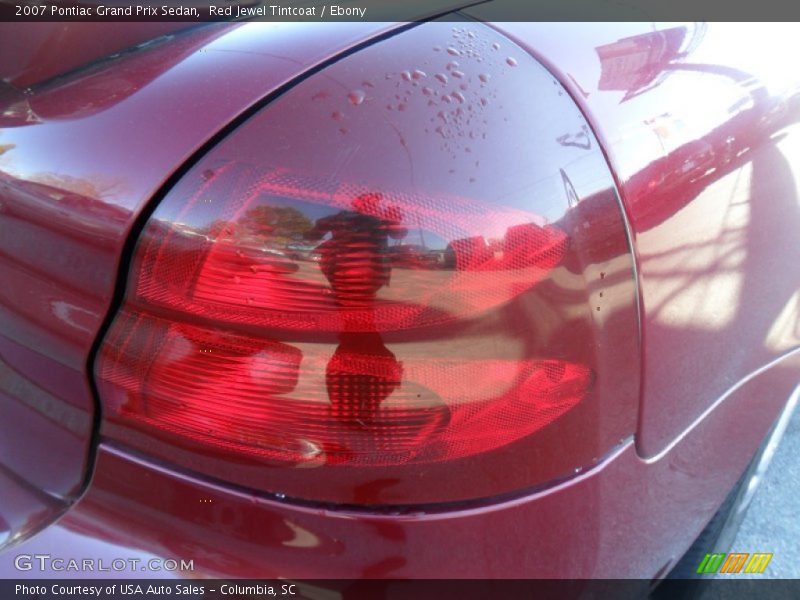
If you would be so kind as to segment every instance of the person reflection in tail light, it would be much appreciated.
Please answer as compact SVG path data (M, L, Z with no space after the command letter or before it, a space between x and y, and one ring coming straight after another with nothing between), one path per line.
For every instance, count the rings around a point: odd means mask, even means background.
M333 416L350 427L372 431L369 444L374 447L376 437L381 435L381 403L401 385L403 371L402 365L385 345L375 324L374 311L378 290L390 283L391 267L388 250L390 239L402 239L408 232L401 224L402 213L395 205L384 205L381 194L369 193L356 197L352 203L352 208L318 220L306 237L316 241L330 234L330 238L317 247L320 257L320 268L330 284L341 314L343 326L338 345L326 368L326 384ZM343 448L336 448L332 455L342 457L358 452L358 436L342 440Z

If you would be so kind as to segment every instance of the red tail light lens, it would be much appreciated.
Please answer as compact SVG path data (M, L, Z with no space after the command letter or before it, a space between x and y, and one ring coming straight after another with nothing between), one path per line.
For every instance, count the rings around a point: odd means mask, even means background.
M559 144L565 133L587 130L577 109L542 67L507 40L480 24L452 31L450 25L431 22L341 59L285 92L200 160L157 207L137 247L125 301L103 344L97 369L98 386L106 408L105 437L237 484L309 500L371 504L417 504L489 497L539 485L591 464L634 429L636 395L636 322L631 258L612 180L594 139L588 148ZM613 359L598 350L614 345Z
M585 397L592 379L588 367L557 360L531 360L441 359L398 361L376 333L344 337L330 357L328 351L303 353L293 345L167 322L159 318L121 318L117 331L127 345L114 356L118 361L106 374L107 380L135 393L119 410L127 418L206 444L218 445L246 454L291 463L322 460L331 465L387 466L440 461L475 455L510 443L554 421Z

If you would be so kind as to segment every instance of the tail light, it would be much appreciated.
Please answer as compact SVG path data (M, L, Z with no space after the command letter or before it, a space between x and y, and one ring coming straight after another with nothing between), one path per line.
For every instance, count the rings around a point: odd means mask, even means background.
M606 163L574 103L536 61L486 26L429 23L352 53L287 89L195 164L159 204L138 242L124 301L103 343L95 372L105 411L105 439L228 482L302 500L367 505L415 505L491 497L539 486L591 465L634 430L638 383L636 314L632 264L619 205ZM588 145L563 144L575 131L589 139Z

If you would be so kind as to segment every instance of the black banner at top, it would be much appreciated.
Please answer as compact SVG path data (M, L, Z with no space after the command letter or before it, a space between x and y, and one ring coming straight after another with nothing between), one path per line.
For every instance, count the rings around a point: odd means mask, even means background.
M8 22L63 21L172 21L193 22L254 20L267 21L340 22L344 21L407 22L436 18L461 20L465 17L485 21L796 21L800 21L800 3L782 0L617 0L340 0L334 3L324 0L138 0L0 0L0 20Z

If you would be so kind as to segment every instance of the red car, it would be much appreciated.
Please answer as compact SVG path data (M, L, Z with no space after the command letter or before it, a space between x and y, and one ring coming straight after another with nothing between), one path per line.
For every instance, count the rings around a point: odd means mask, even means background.
M797 399L800 379L800 142L797 26L487 23L478 8L424 23L129 24L4 24L0 30L0 539L3 577L430 578L660 578L694 572L704 554L723 549L749 496L746 483L763 469Z

